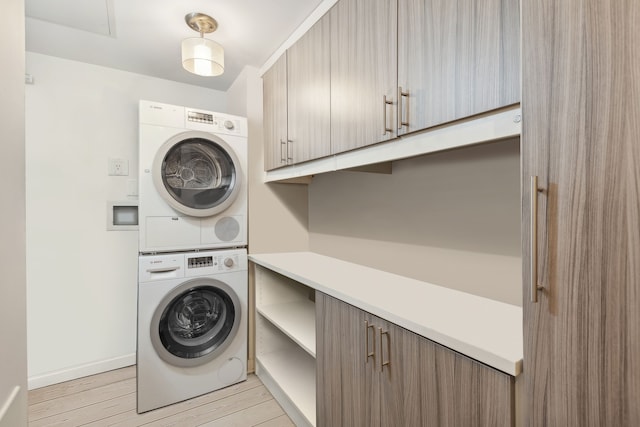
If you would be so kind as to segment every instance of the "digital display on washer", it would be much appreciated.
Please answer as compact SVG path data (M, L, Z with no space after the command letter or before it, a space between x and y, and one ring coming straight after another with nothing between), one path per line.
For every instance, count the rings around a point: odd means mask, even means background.
M193 111L189 111L188 114L188 121L213 124L213 115L204 113L201 113Z
M188 258L188 269L195 268L210 267L214 265L213 262L213 257L211 256L203 256L205 257Z

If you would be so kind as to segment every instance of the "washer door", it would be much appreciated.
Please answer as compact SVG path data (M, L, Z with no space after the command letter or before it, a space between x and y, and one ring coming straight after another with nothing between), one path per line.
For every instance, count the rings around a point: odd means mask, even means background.
M166 202L177 211L190 216L203 217L214 215L227 209L239 194L241 185L241 170L239 161L231 147L219 137L210 133L192 131L177 135L165 142L156 154L153 166L153 179L156 189Z
M177 287L164 297L154 313L151 324L151 341L157 353L165 362L182 367L191 367L205 364L220 355L229 345L237 334L240 322L241 310L239 299L230 286L216 279L204 278L196 278L188 281Z

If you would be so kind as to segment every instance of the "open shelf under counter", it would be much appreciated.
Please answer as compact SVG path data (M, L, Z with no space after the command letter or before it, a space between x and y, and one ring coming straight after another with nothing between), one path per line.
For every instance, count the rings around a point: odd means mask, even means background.
M257 356L257 374L288 414L298 426L305 425L316 426L316 374L315 359L305 352L288 350L290 351L278 351ZM303 420L295 419L298 414L303 416Z
M408 330L510 375L517 376L521 373L523 353L522 308L486 298L314 253L310 252L292 252L268 254L252 254L248 257L262 272L269 272L267 277L278 277L282 281L290 281L317 290L402 327Z
M298 301L257 307L257 311L261 315L284 333L309 354L310 356L315 357L316 349L315 320L315 304L311 301Z

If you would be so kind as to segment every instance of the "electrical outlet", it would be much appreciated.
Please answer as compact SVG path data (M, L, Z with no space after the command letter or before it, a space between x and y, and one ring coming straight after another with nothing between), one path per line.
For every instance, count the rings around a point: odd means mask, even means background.
M128 162L126 159L122 159L110 158L108 161L108 176L128 176L129 173L128 168Z

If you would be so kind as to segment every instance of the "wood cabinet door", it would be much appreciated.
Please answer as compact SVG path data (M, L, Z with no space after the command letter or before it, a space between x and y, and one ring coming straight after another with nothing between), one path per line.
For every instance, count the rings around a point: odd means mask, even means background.
M263 76L263 123L264 131L264 164L265 170L270 170L287 165L287 69L287 57L284 53L277 61Z
M523 0L523 132L522 136L523 228L523 276L525 413L523 418L527 426L640 426L640 250L640 73L640 30L640 3L636 0L564 0ZM542 288L537 294L538 302L533 302L531 289L537 285ZM530 188L531 176L538 176L538 190ZM532 192L538 203L537 216L530 201ZM537 233L531 233L530 220L537 222ZM532 246L533 236L537 237L537 248ZM537 271L537 284L530 276Z
M420 357L419 350L420 337L392 323L377 318L373 321L376 326L378 337L379 359L375 374L379 377L380 395L380 425L385 427L408 426L421 426L421 407L422 406L420 377L419 373L423 362Z
M515 425L515 387L514 378L450 350L424 338L419 338L418 343L421 364L418 371L421 388L422 409L420 426L429 427L480 426L489 427L509 427Z
M398 131L402 134L430 127L520 102L520 61L519 0L398 0L398 85L405 94L400 97Z
M294 164L305 161L320 158L331 154L330 133L330 23L329 16L325 15L301 38L287 51L288 81L288 134L289 156Z
M397 68L397 0L341 0L330 10L331 28L331 137L332 153L337 153L380 142L396 137L394 122L396 106Z
M365 322L365 312L320 292L316 291L316 342L317 392L317 426L343 426L370 427L371 399L377 397L369 394L373 388L367 379L373 369L373 363L365 351L367 328Z

